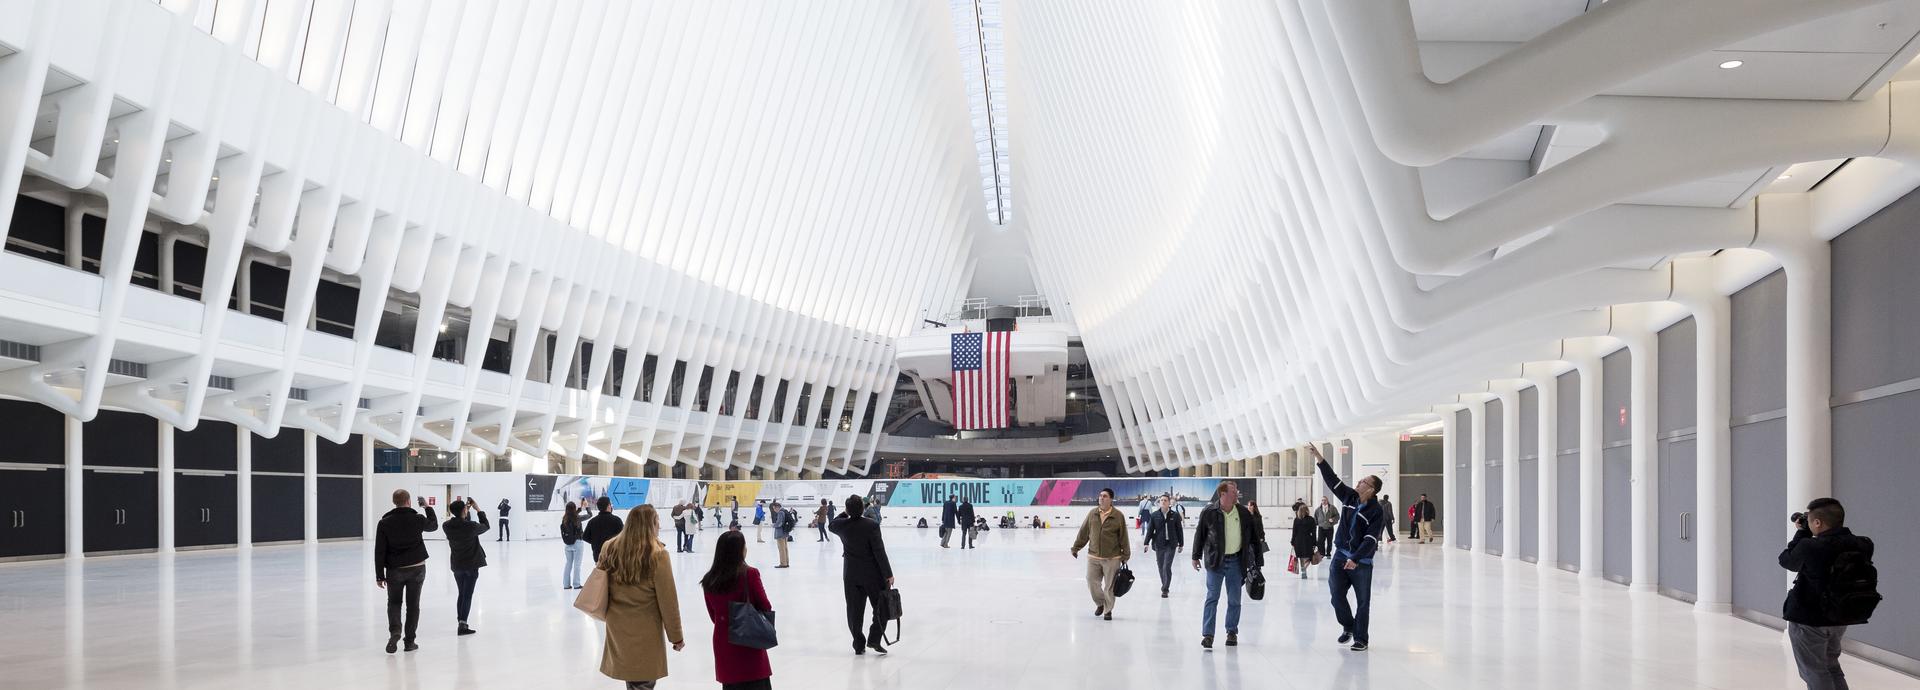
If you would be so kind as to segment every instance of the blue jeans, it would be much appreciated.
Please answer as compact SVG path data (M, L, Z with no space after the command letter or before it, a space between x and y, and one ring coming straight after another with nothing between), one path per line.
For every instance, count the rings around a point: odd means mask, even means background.
M458 589L457 604L457 620L463 624L467 621L471 606L473 591L480 571L476 570L456 570L452 571Z
M1347 560L1335 558L1332 562L1329 580L1333 606L1338 620L1344 631L1351 632L1358 643L1368 642L1368 627L1373 566L1359 563L1353 570L1344 570ZM1349 589L1353 590L1357 612L1350 610L1346 594Z
M580 573L580 567L586 545L583 540L577 540L572 544L564 545L566 559L563 571L563 587L581 587L583 583Z
M1242 585L1244 573L1240 565L1240 556L1238 554L1224 557L1219 568L1206 570L1207 593L1203 613L1203 636L1213 636L1215 631L1217 603L1220 598L1223 580L1229 589L1225 627L1229 634L1237 633L1241 610Z

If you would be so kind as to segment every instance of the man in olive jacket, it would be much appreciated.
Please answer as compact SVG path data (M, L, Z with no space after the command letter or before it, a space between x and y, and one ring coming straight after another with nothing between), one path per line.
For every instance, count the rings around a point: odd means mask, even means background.
M1194 534L1195 550L1191 556L1195 570L1206 569L1207 594L1203 611L1203 628L1202 647L1211 649L1214 637L1217 607L1223 583L1229 591L1226 620L1227 646L1236 646L1241 607L1242 586L1247 575L1263 565L1264 532L1259 518L1238 502L1239 494L1236 482L1224 480L1217 485L1213 500L1200 515Z
M421 535L438 529L433 509L422 501L420 505L424 515L407 505L413 499L405 489L396 489L392 495L393 509L382 516L377 524L373 555L377 586L387 591L387 608L390 636L385 651L390 654L396 652L404 634L405 650L411 652L418 648L415 642L420 610L420 598L425 576L425 564L428 554ZM404 626L402 618L403 599L405 604Z
M1113 505L1114 491L1108 487L1099 491L1098 506L1091 511L1083 522L1070 553L1076 559L1081 549L1086 548L1089 553L1087 580L1090 592L1096 605L1095 616L1112 621L1112 612L1116 599L1113 585L1116 576L1130 558L1129 529L1124 515Z

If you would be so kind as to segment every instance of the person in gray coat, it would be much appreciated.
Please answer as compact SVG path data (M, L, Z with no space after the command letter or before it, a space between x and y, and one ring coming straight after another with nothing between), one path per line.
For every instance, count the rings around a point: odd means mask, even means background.
M1314 513L1314 517L1318 525L1319 549L1322 554L1332 554L1331 545L1335 530L1339 520L1340 511L1331 505L1327 498L1323 495L1321 503Z
M1383 494L1380 499L1380 503L1385 512L1386 520L1384 531L1389 543L1396 542L1397 540L1395 521L1396 510L1388 495Z

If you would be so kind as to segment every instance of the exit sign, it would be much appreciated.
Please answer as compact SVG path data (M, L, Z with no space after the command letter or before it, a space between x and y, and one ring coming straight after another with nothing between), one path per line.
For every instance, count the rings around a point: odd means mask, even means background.
M1628 409L1625 405L1619 408L1618 417L1618 424L1622 427L1626 427L1628 423Z

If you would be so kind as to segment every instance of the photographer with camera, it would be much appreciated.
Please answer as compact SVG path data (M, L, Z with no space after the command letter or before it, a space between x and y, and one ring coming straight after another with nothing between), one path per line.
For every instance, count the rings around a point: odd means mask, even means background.
M1777 560L1783 568L1798 573L1783 606L1783 618L1788 621L1788 634L1799 674L1811 690L1848 688L1839 661L1843 636L1848 626L1866 623L1881 598L1877 591L1877 573L1871 560L1875 548L1871 540L1856 536L1844 525L1845 509L1835 498L1819 498L1809 503L1806 513L1794 513L1790 519L1798 529Z

